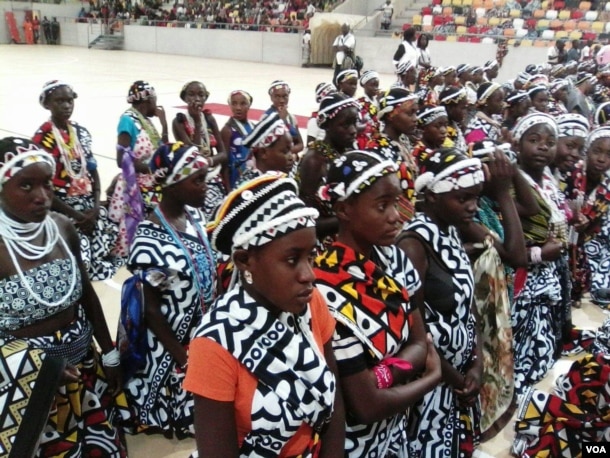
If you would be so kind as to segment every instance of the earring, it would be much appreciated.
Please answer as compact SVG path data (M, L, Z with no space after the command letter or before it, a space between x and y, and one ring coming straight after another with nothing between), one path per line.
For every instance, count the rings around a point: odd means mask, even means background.
M246 271L243 272L243 277L247 284L252 284L253 282L252 276L251 272L250 272L246 270Z

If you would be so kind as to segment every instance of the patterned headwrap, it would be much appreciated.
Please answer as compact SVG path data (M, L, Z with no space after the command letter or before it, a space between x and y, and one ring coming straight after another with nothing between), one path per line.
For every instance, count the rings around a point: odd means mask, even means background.
M251 94L244 90L239 89L231 92L228 97L227 102L230 106L231 102L231 98L236 95L241 95L247 99L248 103L250 107L253 101L253 98Z
M289 131L287 124L282 120L277 112L271 112L271 113L263 117L243 140L242 145L248 148L266 148L270 146Z
M461 64L456 67L456 72L458 76L463 74L472 70L472 66L468 64Z
M441 92L439 96L439 100L442 105L447 105L456 104L463 100L467 98L467 92L465 88L461 87L452 86L446 88Z
M506 96L505 101L509 106L513 106L529 98L528 92L521 90L516 90L518 91L513 91Z
M610 126L600 126L593 130L589 135L586 140L585 145L585 150L588 150L594 142L600 139L605 138L610 138Z
M181 181L187 178L196 172L209 165L207 159L201 154L196 146L190 145L186 145L180 142L165 144L158 148L153 155L149 163L149 166L157 182L164 188L168 187Z
M328 121L334 118L339 113L345 109L352 107L358 109L361 107L355 98L348 97L344 94L336 92L329 95L321 100L317 116L317 123L320 128L324 129Z
M538 73L540 72L540 68L538 65L534 64L528 64L525 69L525 72L529 74L529 75L533 75Z
M550 85L549 89L551 94L553 94L557 92L562 89L567 88L569 85L569 81L565 79L555 79Z
M379 73L373 70L368 70L364 72L363 73L360 78L360 85L363 86L368 82L374 79L379 79Z
M565 67L561 64L555 64L551 69L549 74L554 77L558 77L564 73L565 71Z
M605 125L606 123L610 122L610 102L604 102L599 105L596 110L594 116L594 123L599 126Z
M537 73L538 74L531 75L528 79L526 84L527 88L540 85L547 85L549 84L549 80L547 76L543 74Z
M556 120L558 128L559 134L558 138L569 137L575 136L584 138L588 136L590 127L587 118L582 115L574 113L569 113L557 116Z
M415 192L420 193L428 190L436 194L447 193L455 190L468 188L484 182L484 174L482 168L481 161L477 158L469 158L454 148L443 148L436 151L425 159L420 166L420 174L415 182Z
M336 87L331 83L322 82L317 85L315 91L316 103L318 103L319 104L322 99L328 95L329 95L334 92L336 92Z
M597 82L597 78L592 74L587 72L582 72L577 75L577 77L575 83L577 86L582 84L586 82L591 82L589 83L594 84Z
M342 83L351 79L357 79L358 77L358 71L354 69L347 69L338 73L336 77L336 83L338 87L341 83Z
M456 67L452 66L441 67L441 75L445 76L453 72L456 72Z
M515 82L518 82L524 85L527 83L530 77L530 75L526 72L519 72L516 77Z
M46 101L49 96L57 89L64 87L68 87L72 92L74 100L77 98L77 94L75 93L73 88L68 84L62 81L58 80L52 80L45 83L39 96L39 102L42 107L45 108Z
M23 169L31 165L38 163L44 163L49 165L54 172L56 166L55 161L51 155L26 138L10 137L6 137L0 141L0 157L4 157L4 162L0 162L0 192L6 182L7 182Z
M392 88L384 93L379 100L380 108L377 115L379 120L381 120L403 104L407 102L415 103L418 99L418 95L410 93L407 89L402 88Z
M537 94L541 92L546 91L548 90L548 86L544 84L538 84L533 86L529 86L527 90L528 95L532 98Z
M481 84L477 90L477 105L484 105L487 101L491 95L499 89L501 89L501 85L497 83L493 82L488 82Z
M446 110L444 106L424 105L417 112L417 121L419 126L424 126L428 125L433 122L442 117L448 117Z
M414 61L410 60L406 60L396 66L396 74L399 76L406 74L409 70L415 67Z
M210 94L206 87L202 82L198 81L190 81L185 84L182 88L179 94L180 99L184 101L185 101L186 93L188 86L192 84L197 84L202 86L203 88L204 96L206 100L208 98Z
M291 91L290 87L287 82L286 82L282 80L276 80L271 83L271 84L268 90L268 94L271 95L275 90L284 89L286 90L289 95Z
M380 178L390 174L395 174L399 168L395 162L372 151L353 150L337 158L330 164L327 176L327 183L321 187L318 192L318 196L324 201L329 201L333 203L346 200L353 195L360 193L369 187Z
M318 216L318 211L305 205L303 201L298 197L298 186L294 180L287 178L285 174L277 172L269 172L261 176L247 182L230 193L222 203L216 215L215 220L209 227L211 231L211 243L214 248L224 254L229 255L236 249L245 249L262 246L293 231L304 228L315 227L315 220Z
M555 119L550 115L540 112L533 112L520 118L512 130L513 139L518 142L529 129L536 125L543 124L548 126L558 138L558 128Z
M490 60L484 63L483 70L485 71L490 70L495 67L499 67L499 65L498 61L494 59L495 60Z
M128 92L127 103L132 104L136 102L148 100L148 99L156 96L155 89L147 82L140 80L133 82Z

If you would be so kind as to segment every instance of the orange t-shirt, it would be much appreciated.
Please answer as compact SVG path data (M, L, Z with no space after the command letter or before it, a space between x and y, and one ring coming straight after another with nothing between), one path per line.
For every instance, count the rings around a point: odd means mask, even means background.
M251 419L252 401L259 380L221 345L214 341L205 337L199 337L191 341L189 351L189 365L184 384L184 389L200 396L217 401L234 403L238 443L240 447L245 437L252 430ZM330 313L324 300L318 291L314 289L314 293L310 306L311 313L312 334L322 354L324 344L332 338L336 322ZM312 428L304 422L294 436L289 440L280 453L280 457L294 456L302 453L312 437Z

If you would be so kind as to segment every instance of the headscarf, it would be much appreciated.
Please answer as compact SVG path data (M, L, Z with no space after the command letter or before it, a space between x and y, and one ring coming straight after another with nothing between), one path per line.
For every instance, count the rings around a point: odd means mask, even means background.
M484 63L483 70L486 71L493 69L495 67L499 67L499 65L498 61L494 59L495 60L490 60Z
M600 126L593 130L588 136L585 143L585 150L588 150L594 142L600 139L605 138L610 138L610 126Z
M557 123L553 117L545 113L539 112L533 112L522 117L518 120L512 131L513 139L518 142L529 129L536 125L543 124L549 127L557 137L559 135Z
M467 92L465 88L461 87L452 86L446 88L441 92L439 96L439 100L442 105L449 105L456 104L463 100L467 98Z
M425 105L418 109L417 114L417 121L419 126L425 126L430 124L438 119L442 117L448 117L446 110L444 106Z
M346 69L337 74L336 78L336 82L337 86L344 82L352 79L356 79L358 78L358 74L357 70L353 69Z
M186 145L180 142L165 144L158 148L153 155L150 161L149 166L157 182L164 188L168 187L185 179L209 165L207 159L201 154L196 146L192 145Z
M283 89L285 89L289 95L291 91L290 87L287 82L286 82L282 80L274 80L269 87L268 92L269 96L270 95L276 90Z
M133 83L129 89L127 99L127 103L132 104L140 101L144 101L156 96L155 89L147 82L140 80Z
M467 64L461 64L456 67L456 72L458 76L463 74L464 73L471 71L473 67L471 65Z
M222 203L216 215L215 220L210 226L211 232L211 243L213 248L224 254L229 255L236 249L247 249L251 247L259 247L271 242L291 232L304 228L315 227L315 220L318 216L318 211L305 205L303 201L298 197L298 186L294 180L287 178L285 174L277 172L269 172L247 182L230 193Z
M510 93L509 93L505 99L505 102L510 106L512 106L516 105L529 98L529 96L528 92L521 90L517 90Z
M452 66L441 67L440 74L443 76L445 76L453 72L456 72L456 67Z
M600 126L604 125L610 121L610 102L604 102L598 106L595 112L594 117L594 123Z
M39 96L39 102L42 107L46 109L46 101L51 94L57 89L62 87L66 87L70 89L73 95L73 98L76 99L77 95L72 87L68 84L62 81L58 80L52 80L45 83Z
M562 89L567 88L569 85L569 81L565 79L555 79L550 85L549 90L552 95Z
M186 95L186 91L189 85L193 84L197 84L202 86L203 88L204 96L206 100L208 98L210 94L206 87L202 82L198 81L190 81L185 84L182 88L179 94L181 100L186 101L185 99Z
M493 82L486 82L481 84L477 90L477 105L484 105L492 94L502 87L500 84Z
M438 194L445 193L474 186L484 182L484 174L482 168L481 161L477 158L469 158L454 148L441 148L426 158L420 165L420 174L415 182L415 189L418 194L428 190L433 193Z
M332 162L329 167L326 184L321 187L318 192L318 196L324 201L329 201L334 204L338 201L344 201L353 195L358 194L374 184L374 182L387 175L397 173L398 167L395 162L372 151L354 150L338 157Z
M418 100L418 96L409 92L409 91L403 88L392 88L384 93L379 100L380 107L377 115L379 120L384 119L386 115L388 115L403 104L410 101L410 102L414 103Z
M543 84L539 84L532 86L527 89L527 92L530 98L532 98L537 94L548 90L547 86Z
M285 122L282 120L277 112L271 112L271 113L263 117L243 140L242 145L248 148L266 148L270 146L287 133L289 133L289 129Z
M579 72L577 76L575 83L577 86L582 84L586 82L591 82L589 83L594 84L597 82L597 78L592 74L587 72Z
M396 67L396 74L399 76L406 74L409 70L415 67L415 63L411 60L407 60L398 64Z
M557 116L556 120L559 134L557 138L570 137L576 136L584 138L588 136L590 127L587 118L582 115L574 113L570 113Z
M235 95L241 95L247 99L249 106L251 106L253 99L252 95L246 91L244 90L239 89L231 92L228 97L227 102L230 106L231 102L231 98Z
M523 85L527 84L528 81L531 75L526 72L519 72L516 77L515 82L518 82L522 84Z
M316 103L318 103L319 104L322 99L328 95L329 95L334 92L336 92L336 87L331 83L322 82L317 85L315 91Z
M363 72L360 78L360 85L363 86L368 82L374 79L379 79L379 73L373 70L368 70L364 72Z
M10 137L6 137L0 141L0 157L4 157L4 162L0 162L0 192L3 188L4 184L25 168L36 163L44 163L50 166L53 172L55 169L55 161L51 155L26 138Z
M355 98L348 97L344 94L337 92L329 95L321 100L317 116L317 123L320 128L324 129L328 121L334 118L338 114L345 109L351 107L358 109L361 107Z
M547 76L543 74L537 73L538 74L531 75L527 80L527 81L526 85L528 89L531 87L542 85L546 85L545 86L549 84L549 80Z

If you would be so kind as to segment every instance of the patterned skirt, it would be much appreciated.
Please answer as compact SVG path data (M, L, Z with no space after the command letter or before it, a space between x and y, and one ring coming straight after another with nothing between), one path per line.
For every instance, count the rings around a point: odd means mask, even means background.
M71 360L77 355L83 355L75 366L81 373L80 380L57 387L49 409L47 419L39 439L38 449L35 456L40 457L61 456L65 458L91 456L122 458L128 456L124 436L118 425L129 417L125 395L121 393L113 398L108 391L108 387L98 354L90 340L92 329L79 306L79 315L72 323L51 335L19 340L8 338L9 343L21 341L27 342L28 352L23 352L23 357L31 358L32 350L41 351L48 357L58 360ZM30 437L30 441L37 440Z

